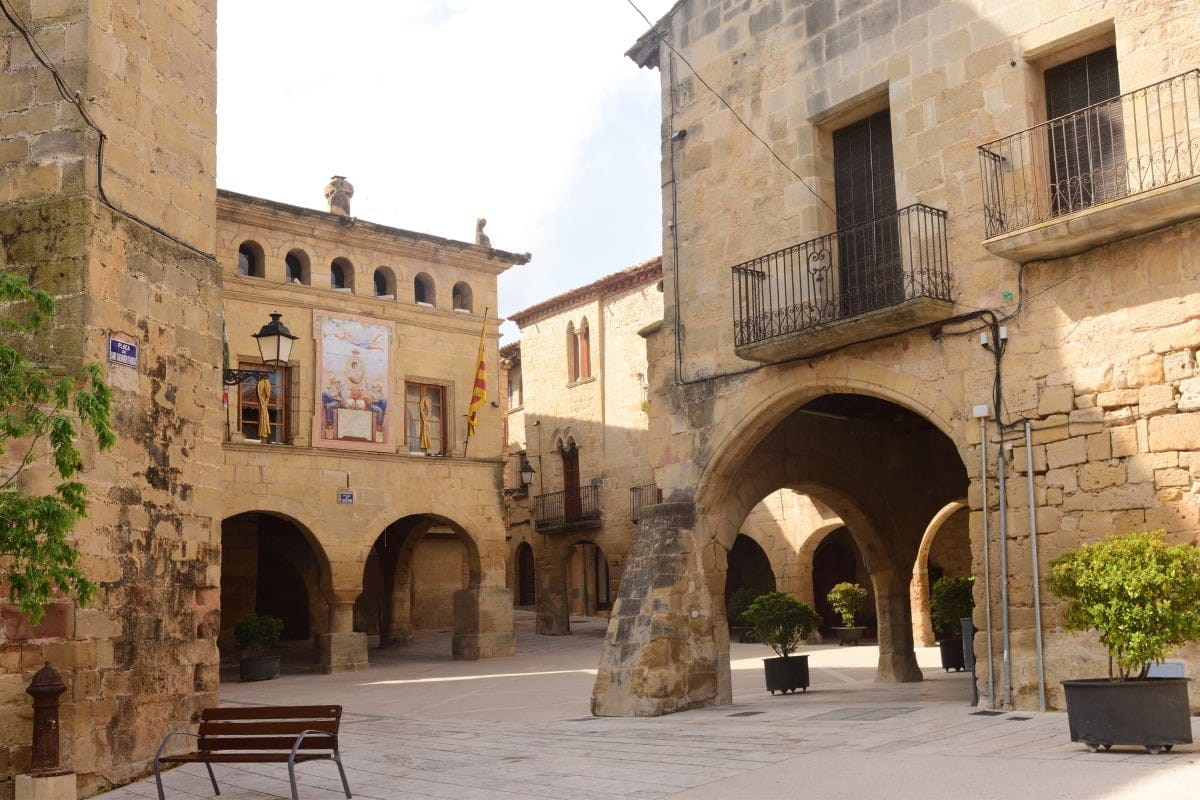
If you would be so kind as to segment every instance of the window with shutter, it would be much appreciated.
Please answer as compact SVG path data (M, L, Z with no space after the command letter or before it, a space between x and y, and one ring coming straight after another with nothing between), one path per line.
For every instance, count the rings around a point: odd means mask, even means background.
M850 316L900 302L904 298L898 232L895 214L897 208L889 110L885 110L833 133L836 210L838 221L838 269L841 314Z
M1051 196L1055 216L1062 215L1125 196L1124 151L1124 143L1120 104L1111 101L1120 96L1116 47L1110 47L1047 70L1044 75L1049 133Z
M245 370L258 370L267 374L266 385L260 395L258 379L250 378L238 385L238 428L246 438L275 443L292 442L291 425L289 421L291 405L290 398L296 393L292 390L291 371L287 366L269 367L262 364L242 362L238 368Z

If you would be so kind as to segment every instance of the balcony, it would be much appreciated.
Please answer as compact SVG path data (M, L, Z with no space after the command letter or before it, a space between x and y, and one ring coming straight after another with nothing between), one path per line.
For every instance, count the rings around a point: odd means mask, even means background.
M1193 70L979 147L983 185L987 250L1018 262L1072 255L1098 245L1134 236L1200 215L1200 70Z
M534 498L534 516L537 530L543 532L572 530L599 527L601 523L600 502L601 487L597 485L579 487L575 489L544 494Z
M845 345L902 332L946 319L953 313L947 251L946 212L917 203L893 213L819 237L732 267L735 352L742 358L769 363L791 358L812 356Z
M662 499L662 491L653 484L634 486L630 488L630 520L634 523L638 523L641 519L644 508L661 503Z

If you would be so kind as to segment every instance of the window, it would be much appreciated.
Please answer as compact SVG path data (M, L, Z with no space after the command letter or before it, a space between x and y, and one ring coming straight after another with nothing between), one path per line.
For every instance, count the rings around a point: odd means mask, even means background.
M445 423L444 386L415 383L405 383L405 429L408 448L410 452L425 452L435 454L442 454L446 453L445 440Z
M1109 47L1047 70L1044 75L1049 133L1051 192L1054 215L1061 215L1125 196L1124 171L1117 166L1124 163L1124 142L1120 105L1106 103L1120 95L1116 47Z
M391 270L385 267L380 267L375 270L373 277L374 289L374 293L376 297L388 299L394 299L395 295L395 280L394 275Z
M836 202L840 314L851 316L900 302L904 296L898 231L895 213L897 209L889 108L833 133L834 171Z
M238 247L238 275L260 278L264 277L263 256L261 248L253 242L245 242Z
M431 306L435 304L434 284L431 278L427 275L423 273L418 275L414 279L414 302Z
M453 287L452 294L452 305L455 310L468 311L472 311L472 293L468 284L460 282Z
M567 332L567 346L568 380L573 383L587 379L591 377L590 364L590 348L588 322L585 318L577 330L573 323L568 323Z
M580 491L579 468L579 452L573 440L560 444L559 452L562 460L562 467L564 494L564 513L568 520L578 519L582 514L582 499Z
M508 376L508 406L509 410L520 408L523 404L522 374L520 365L516 364L509 369Z
M285 260L286 281L291 284L297 284L308 285L310 282L309 261L306 255L301 251L293 250L286 255Z
M237 385L238 428L246 438L275 443L290 443L293 439L291 428L292 413L288 402L295 392L289 384L291 373L289 367L268 367L262 364L242 362L238 368L248 370L259 370L268 374L267 385L260 398L259 380L251 378ZM264 423L263 408L265 404L266 416Z
M333 259L330 267L331 283L331 287L335 290L352 291L353 287L353 268L349 261L343 258Z

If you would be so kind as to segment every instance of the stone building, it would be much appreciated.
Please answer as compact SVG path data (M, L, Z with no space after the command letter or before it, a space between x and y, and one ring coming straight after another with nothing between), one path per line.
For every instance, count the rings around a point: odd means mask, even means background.
M512 654L511 605L505 585L504 533L501 504L502 420L498 401L479 409L476 433L468 438L467 416L486 314L486 362L491 381L498 381L496 276L530 256L383 226L350 216L352 185L337 175L326 189L328 213L223 191L217 195L218 259L223 269L226 341L230 369L261 369L254 336L274 312L297 339L287 366L268 369L269 391L265 412L258 390L260 374L230 375L226 417L225 490L222 494L221 642L226 653L237 618L250 611L275 614L285 620L285 638L316 641L316 666L325 673L366 668L369 643L406 644L414 631L453 627L453 655L470 659Z
M352 189L343 177L330 182L330 214L217 191L215 183L216 5L198 0L122 4L67 0L16 4L14 24L6 14L0 56L4 124L0 130L0 267L26 276L59 299L53 329L38 345L49 366L68 372L98 361L112 390L116 447L103 453L82 438L90 514L75 528L82 569L100 588L89 608L65 599L52 603L42 625L32 631L10 606L0 614L0 699L7 723L0 741L0 799L14 796L14 777L29 769L32 713L25 687L45 661L58 669L66 686L60 716L62 767L76 773L81 797L143 773L165 732L185 725L218 700L219 664L232 619L250 609L282 611L291 629L315 640L317 668L329 672L365 666L369 634L401 642L415 626L453 626L455 656L482 657L512 653L511 602L506 588L501 498L501 414L489 403L480 408L477 432L466 445L466 416L482 331L489 376L497 375L496 275L529 257L490 248L479 224L475 243L456 242L360 221L348 215ZM264 369L253 338L275 312L298 339L287 366ZM238 368L266 374L232 382L223 408L223 378Z
M87 609L69 600L53 603L40 630L28 631L21 617L5 612L0 644L0 695L5 721L0 739L0 797L13 797L13 776L30 768L31 707L24 688L46 660L58 669L66 686L60 717L62 764L78 774L78 791L85 795L141 772L167 729L217 701L220 550L219 508L223 485L220 386L222 292L215 223L215 4L198 0L140 4L137 14L121 3L65 0L53 3L14 3L18 29L5 18L0 56L2 129L0 133L0 263L58 297L59 306L45 354L50 364L72 372L85 362L102 363L114 394L113 419L118 441L114 449L98 454L91 439L82 439L90 514L75 528L82 569L100 588Z
M538 633L569 634L569 615L606 615L611 607L640 507L658 501L645 446L647 418L645 328L662 320L661 259L655 258L508 316L520 327L521 340L503 349L508 360L509 486L521 488L509 492L510 579L517 605L536 605ZM533 469L531 485L522 488L519 472L526 463Z
M651 407L648 450L665 503L646 511L627 558L592 704L600 715L655 714L732 701L723 599L735 537L747 514L765 495L789 487L828 507L844 522L864 560L876 600L880 680L917 681L909 582L943 526L966 510L976 594L976 676L985 706L1062 707L1060 679L1106 674L1106 656L1092 637L1062 631L1060 603L1043 589L1048 561L1060 552L1110 532L1162 528L1175 543L1200 537L1200 377L1200 292L1198 288L1200 56L1193 4L1023 1L990 5L951 0L824 2L681 0L628 53L638 65L657 70L662 89L664 324L648 337Z

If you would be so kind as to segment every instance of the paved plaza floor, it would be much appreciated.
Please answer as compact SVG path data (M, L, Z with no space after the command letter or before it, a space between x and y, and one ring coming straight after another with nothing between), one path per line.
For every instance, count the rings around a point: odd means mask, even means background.
M1092 754L1069 738L1065 713L982 713L972 706L969 675L942 672L936 647L917 651L926 681L908 684L874 683L875 647L810 646L811 687L806 693L772 696L764 688L760 658L773 655L762 645L734 644L732 654L734 705L651 718L596 718L589 715L589 700L605 628L604 620L573 619L570 637L534 636L532 614L517 612L518 654L511 658L469 662L451 660L449 634L422 635L412 647L371 652L372 668L365 672L327 676L306 673L294 663L279 680L240 684L233 673L222 683L221 700L226 705L342 703L342 752L353 797L371 800L448 797L456 800L724 798L751 800L781 798L923 798L1190 798L1200 797L1200 744L1181 746L1155 757L1137 747ZM258 800L290 797L285 764L215 765L223 800ZM344 796L332 762L311 762L297 767L300 800L332 800ZM187 765L164 774L167 800L213 797L203 765ZM156 797L153 778L99 796L108 800Z

